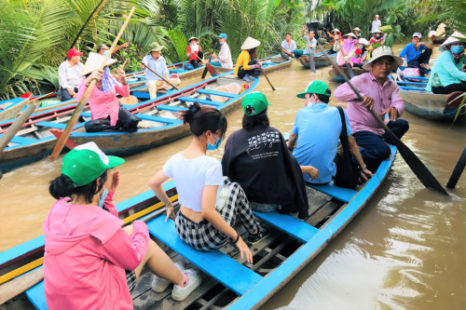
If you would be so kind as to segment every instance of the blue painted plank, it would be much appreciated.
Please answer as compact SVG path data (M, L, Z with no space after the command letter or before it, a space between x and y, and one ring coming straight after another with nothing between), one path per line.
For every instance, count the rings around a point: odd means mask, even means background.
M25 145L29 145L37 142L39 140L27 138L19 136L14 136L11 140L11 142L20 144L24 146ZM1 134L0 137L2 136Z
M82 112L81 115L83 117L92 117L92 116L91 112Z
M230 310L237 310L250 309L257 305L265 298L268 298L280 288L280 284L291 277L297 268L301 269L314 258L311 256L316 252L321 250L340 229L344 225L352 219L355 213L362 209L367 201L378 188L387 175L396 155L396 148L390 145L392 153L389 160L383 161L374 176L368 182L355 199L335 217L332 221L316 234L313 238L294 253L276 269L266 277L256 286L250 291L244 295L228 308Z
M42 280L41 282L33 287L26 291L26 295L31 302L35 307L36 309L41 310L47 310L49 309L46 302L45 295L44 287L44 283Z
M140 114L135 114L138 118L144 120L151 121L168 124L182 124L183 122L183 121L176 119L161 117L152 115Z
M305 243L312 239L313 236L316 235L319 230L316 228L290 215L281 214L275 211L268 213L253 212L256 216L284 232L297 239L304 243Z
M240 97L240 95L229 93L217 91L209 89L200 89L196 91L199 93L211 95L214 95L224 97L232 98L236 98Z
M262 277L246 267L242 265L227 255L219 251L203 252L198 251L182 241L179 237L175 227L174 221L170 220L165 224L165 216L160 216L146 224L150 233L200 269L239 295L243 295L251 289L262 280Z
M55 128L64 130L66 128L66 124L51 122L45 121L43 121L36 124L36 125L40 126L47 127Z
M175 112L181 111L188 110L188 108L176 106L164 105L158 105L155 107L159 110Z
M422 92L427 92L424 88L420 87L410 87L400 86L399 88L402 90L410 90Z
M25 254L38 249L44 246L44 235L43 235L36 238L30 240L24 243L9 249L0 253L0 265L2 265L19 257L20 257Z
M341 188L337 186L332 182L330 184L326 185L315 185L311 183L306 183L306 185L325 194L337 199L346 203L350 202L358 193L359 192L349 189Z
M223 104L224 103L212 101L208 100L195 98L191 97L180 97L179 99L180 101L189 102L197 102L200 104L210 105L211 106L218 107L218 106Z
M147 200L156 197L153 191L149 190L145 192L128 199L117 204L116 208L119 214L120 213L124 211L129 209L129 208ZM175 184L174 180L171 181L162 185L165 192L171 190L175 188Z

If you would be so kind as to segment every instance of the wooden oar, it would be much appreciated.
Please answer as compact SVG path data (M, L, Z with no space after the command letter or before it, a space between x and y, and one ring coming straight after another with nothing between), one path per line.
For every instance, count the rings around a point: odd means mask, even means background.
M146 68L158 77L169 85L173 88L177 90L179 89L173 85L169 82L163 77L156 72L147 65L144 64L144 63L140 63Z
M66 127L61 137L58 141L50 157L50 160L53 161L59 156L72 130L81 114L82 111L87 101L90 96L97 81L95 80L96 79L92 80L83 96L80 101ZM110 48L110 51L113 51L116 45L124 31L130 20L133 13L134 13L135 7L133 7L130 12L121 29ZM107 62L111 55L111 53L107 53L99 69L102 70L105 66Z
M261 66L260 70L261 68L262 73L271 87L274 92L275 90L275 89L271 82L270 81L263 68Z
M207 72L210 71L209 66L208 68L207 64L206 62L206 66L204 70L201 78L204 79L205 79ZM214 51L216 46L216 43L214 43L212 47L212 50L211 55Z
M466 166L466 147L465 147L459 159L447 184L447 188L454 189L462 173Z
M372 108L369 111L378 123L390 137L393 141L398 150L410 168L426 188L435 190L442 194L448 196L447 192L417 156L399 139L375 112ZM360 93L352 84L336 63L334 63L324 50L320 49L329 62L331 62L334 68L344 79L351 88L358 98L359 101L363 101L363 97Z
M24 110L16 120L8 129L2 136L0 139L0 155L3 150L8 144L11 140L22 127L24 123L28 120L30 116L41 102L37 101L48 96L54 92L51 93L29 100L27 108ZM37 102L39 103L33 103Z

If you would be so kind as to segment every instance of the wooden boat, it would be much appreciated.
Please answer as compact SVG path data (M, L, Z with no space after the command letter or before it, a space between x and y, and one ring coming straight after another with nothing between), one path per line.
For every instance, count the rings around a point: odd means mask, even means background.
M177 91L169 91L165 94L161 94L155 99L142 101L134 105L124 105L127 109L153 128L140 129L136 132L109 132L89 133L85 132L84 123L92 118L88 107L82 112L80 120L70 135L70 139L77 144L94 141L98 144L100 148L109 154L124 156L136 153L174 141L189 134L189 128L183 125L181 121L177 119L177 112L186 109L187 105L196 101L203 105L213 106L226 114L239 106L243 96L255 89L259 82L258 78L250 87L240 95L229 92L215 91L217 87L233 84L239 93L243 81L233 76L227 74L219 77L212 78ZM51 153L56 143L56 135L60 135L71 115L77 105L70 105L56 110L33 114L23 127L4 150L0 159L0 171L5 172L38 160ZM0 133L4 133L14 120L0 122ZM148 96L148 92L137 92L146 88L141 87L133 90L133 95L144 94Z
M457 92L447 95L435 94L424 89L428 85L422 82L427 82L429 78L419 77L408 79L403 76L403 70L407 67L400 67L397 71L396 79L400 89L400 94L405 103L405 109L411 113L429 120L442 121L453 121L456 116L462 101L461 92ZM463 117L466 113L466 108L463 106L458 117Z
M447 37L438 37L438 38L434 36L432 36L431 39L432 43L437 45L438 44L442 44L446 41Z
M338 72L335 69L331 68L328 73L334 82L341 83L345 82L345 81L342 76L340 76ZM361 68L353 67L352 69L355 76L368 72ZM349 78L350 76L346 68L344 67L339 68L342 70L345 75Z
M0 101L0 122L12 119L17 117L21 111L25 108L26 103L27 103L25 98L15 98L10 100ZM71 99L63 102L58 99L60 97L60 93L56 92L45 98L40 100L42 104L34 110L37 113L44 112L57 109L72 104L77 104L76 99ZM145 79L138 78L139 75L134 73L130 73L126 75L128 78L128 82L130 86L130 89L134 88L139 87L145 84ZM51 101L55 101L55 103L47 103ZM33 96L32 99L35 97L40 97L39 96Z
M133 299L134 309L219 309L257 309L286 284L320 253L351 221L362 209L379 188L387 176L396 154L396 148L392 145L390 158L382 162L374 176L356 191L337 187L332 184L323 186L309 185L308 196L310 205L309 216L304 222L290 215L283 215L276 212L266 213L255 213L258 221L272 228L270 235L250 248L254 257L254 264L246 264L234 246L228 244L218 251L208 252L198 252L180 240L172 220L166 223L162 205L151 190L116 205L120 215L126 224L155 210L154 218L146 223L150 233L174 261L186 261L191 266L203 272L203 284L182 302L173 301L170 296L171 288L161 293L156 293L150 289L151 273L144 270L131 294ZM9 270L0 279L1 284L43 264L44 237L41 236L0 254L0 270ZM48 309L45 301L43 281L26 291L29 302L21 298L15 298L12 303L21 303L21 309ZM172 201L176 201L177 197L174 181L164 184L164 189ZM246 241L247 233L241 225L235 228Z
M313 56L316 69L318 67L322 67L331 65L330 61L325 57L323 53L318 53ZM308 69L310 69L310 65L309 62L304 61L304 58L300 56L299 60L303 67L303 68ZM334 53L336 54L329 55L330 58L336 57L338 53ZM330 51L326 51L327 54Z
M262 69L267 73L277 70L282 69L288 68L291 64L294 59L286 60L280 55L276 55L270 57L261 59L259 60L262 64ZM225 68L214 66L212 66L216 73L211 75L213 76L220 75L231 71L235 69L233 68ZM236 67L236 65L233 66Z

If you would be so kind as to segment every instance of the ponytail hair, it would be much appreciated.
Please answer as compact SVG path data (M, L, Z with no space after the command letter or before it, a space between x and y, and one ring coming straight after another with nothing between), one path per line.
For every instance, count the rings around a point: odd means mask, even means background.
M213 133L215 133L220 130L220 136L224 135L227 129L227 121L224 115L218 110L212 107L200 106L199 102L195 102L191 105L190 105L188 110L179 112L180 118L185 124L189 124L192 134L198 137L204 133L209 130Z
M49 189L49 193L57 200L62 198L69 197L73 200L78 199L83 199L87 203L91 203L95 195L100 192L104 185L107 180L107 169L100 177L90 183L82 186L78 186L66 175L62 174L58 177L50 182ZM100 186L97 186L97 179L101 178L100 179Z

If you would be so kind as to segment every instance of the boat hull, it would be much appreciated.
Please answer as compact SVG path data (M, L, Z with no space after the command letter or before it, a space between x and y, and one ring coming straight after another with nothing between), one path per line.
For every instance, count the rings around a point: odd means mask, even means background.
M286 60L281 57L281 55L276 55L269 58L266 58L259 60L264 63L262 68L265 73L269 73L277 70L284 69L290 67L292 62L295 59ZM234 70L234 68L226 68L214 66L211 67L215 70L215 74L212 74L212 76L216 76L230 72Z
M316 68L321 67L323 67L331 65L331 61L321 53L314 55L314 63ZM310 69L310 65L308 61L306 61L304 57L300 57L299 60L304 69ZM330 56L328 57L332 58L336 57L337 54L328 55Z
M453 121L458 111L459 105L458 99L454 104L449 104L449 95L439 95L428 92L409 90L404 90L400 89L400 94L405 104L405 109L413 114L429 120L442 121ZM463 117L466 113L464 106L459 116Z

